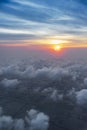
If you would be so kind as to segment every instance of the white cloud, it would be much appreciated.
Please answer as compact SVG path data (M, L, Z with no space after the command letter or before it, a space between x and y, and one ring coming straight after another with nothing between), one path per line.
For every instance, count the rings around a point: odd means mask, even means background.
M30 6L36 8L48 8L46 6L39 4L37 4L33 2L25 0L26 1L19 0L17 0L15 1L21 4L27 6L25 5Z

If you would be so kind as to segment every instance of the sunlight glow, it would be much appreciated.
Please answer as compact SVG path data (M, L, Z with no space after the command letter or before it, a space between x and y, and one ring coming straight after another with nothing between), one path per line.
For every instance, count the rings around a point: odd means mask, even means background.
M57 51L61 50L61 45L55 45L54 48L55 51Z
M61 42L61 40L52 40L52 44L60 44Z

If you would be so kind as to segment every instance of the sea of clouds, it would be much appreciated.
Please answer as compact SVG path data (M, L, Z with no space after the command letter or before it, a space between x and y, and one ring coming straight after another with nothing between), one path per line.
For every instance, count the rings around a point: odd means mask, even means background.
M51 64L47 64L47 60L46 63L44 60L43 64L39 61L38 63L36 62L24 64L24 63L13 64L0 67L0 121L0 130L86 130L87 128L87 66L82 64L71 63L71 64L67 63L62 65L57 64L55 65Z

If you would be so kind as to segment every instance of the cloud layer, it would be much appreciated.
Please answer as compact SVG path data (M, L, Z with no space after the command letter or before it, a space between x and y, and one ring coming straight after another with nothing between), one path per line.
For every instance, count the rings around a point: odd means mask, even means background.
M46 60L45 62L44 60L44 64L40 64L40 61L36 62L37 61L25 64L24 62L13 65L5 66L0 68L0 106L3 107L3 111L1 107L0 110L0 126L1 130L5 130L3 129L9 130L13 128L16 130L48 130L56 130L60 129L62 130L66 129L75 130L83 130L87 128L87 123L86 125L87 117L87 85L86 81L87 79L87 66L82 64L69 63L61 64L63 65L56 64L56 66L51 64L47 64ZM3 127L3 121L5 125ZM26 113L27 110L27 115Z

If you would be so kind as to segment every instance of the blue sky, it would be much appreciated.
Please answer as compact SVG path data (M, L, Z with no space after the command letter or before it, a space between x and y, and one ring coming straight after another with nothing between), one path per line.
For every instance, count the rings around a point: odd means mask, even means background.
M40 43L42 42L35 42L38 41L44 41L45 44L46 40L55 40L55 39L59 40L63 40L69 42L70 44L74 43L75 44L86 44L87 36L87 0L0 0L0 44L4 44L8 43L12 44L19 43L25 44L26 43L35 43L33 42Z

